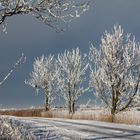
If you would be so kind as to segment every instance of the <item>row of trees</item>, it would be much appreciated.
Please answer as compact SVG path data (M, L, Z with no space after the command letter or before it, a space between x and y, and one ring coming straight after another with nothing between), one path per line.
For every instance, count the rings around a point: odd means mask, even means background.
M71 51L67 51L67 50L63 53L58 55L58 58L56 59L51 55L47 57L43 56L40 58L35 59L33 66L34 67L32 73L30 74L31 78L30 80L25 81L25 83L30 85L35 88L43 89L45 94L45 109L48 110L50 109L50 105L53 100L55 99L56 95L61 95L65 100L70 113L74 113L74 110L75 104L78 99L81 95L83 93L86 91L86 87L83 84L86 79L86 71L88 67L88 64L86 60L86 57L82 55L79 49L78 48L76 49Z
M0 26L4 27L3 28L3 30L6 34L6 25L7 25L6 21L8 17L12 17L16 15L21 15L26 14L31 15L40 20L47 25L51 27L57 31L63 31L65 27L61 27L61 24L70 22L74 19L79 17L90 8L89 7L90 0L87 1L83 0L55 0L0 0ZM41 75L40 80L42 81L37 81L37 84L34 83L35 88L41 88L45 90L46 98L46 104L48 101L48 105L46 105L46 111L48 107L53 98L54 95L51 94L55 87L55 82L56 78L55 73L57 71L54 71L47 69L48 67L53 68L53 56L49 56L49 58L45 58L43 55L41 59L38 58L35 63L35 69L34 67L35 73L31 74L37 78L35 71L36 73L37 72L36 68L36 66L38 70L41 69L41 73L43 74L44 72L45 76ZM17 61L7 75L4 77L0 83L1 86L6 80L13 72L17 66L23 62L24 62L25 58L26 57L22 54L21 58ZM52 77L51 74L55 74ZM33 83L29 83L33 86Z
M134 37L129 34L125 34L121 26L115 26L111 32L106 31L101 39L101 43L98 48L94 47L92 43L88 54L82 54L78 48L71 51L67 50L60 54L56 57L51 55L47 57L43 56L40 58L35 59L33 66L33 70L30 75L30 79L25 81L25 83L35 88L43 89L46 97L45 102L45 106L46 110L50 110L50 105L56 95L62 96L65 100L70 114L75 112L75 104L83 93L87 92L92 89L95 95L100 98L103 102L110 110L113 116L117 113L131 107L137 106L140 102L139 99L140 95L139 93L140 71L140 43L136 42Z

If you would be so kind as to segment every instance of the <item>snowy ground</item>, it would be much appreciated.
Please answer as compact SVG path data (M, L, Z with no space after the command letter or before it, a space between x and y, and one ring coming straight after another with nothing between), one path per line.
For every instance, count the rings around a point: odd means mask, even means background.
M27 124L31 127L27 130L37 138L35 139L42 140L140 140L140 126L124 125L108 123L93 121L70 120L66 119L65 120L61 119L56 119L36 118L22 118L10 117L10 119L15 120L17 120L23 124Z

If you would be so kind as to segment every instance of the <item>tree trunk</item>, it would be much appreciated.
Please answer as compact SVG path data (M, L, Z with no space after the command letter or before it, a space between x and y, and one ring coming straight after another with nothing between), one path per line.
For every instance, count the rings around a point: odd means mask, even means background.
M49 111L50 107L49 100L50 100L48 88L48 84L46 80L44 83L45 87L44 89L45 97L45 111Z
M69 114L73 112L72 111L71 100L70 102L69 100L68 105Z
M112 102L111 115L111 121L114 122L116 110L116 100L115 96L116 90L115 92L113 85L112 88Z
M71 105L72 112L74 115L75 111L75 103L74 101Z
M72 107L71 103L72 105L71 92L70 87L70 83L68 83L69 90L68 93L68 106L69 114L73 113L72 112Z
M45 111L49 111L49 100L46 94L45 96Z
M111 110L111 122L114 122L115 118L115 109L113 107Z

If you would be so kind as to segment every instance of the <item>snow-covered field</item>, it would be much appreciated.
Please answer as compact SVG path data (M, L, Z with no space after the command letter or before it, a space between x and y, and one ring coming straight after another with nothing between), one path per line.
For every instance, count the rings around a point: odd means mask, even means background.
M1 116L0 119L0 139L9 138L15 140L44 140L140 140L140 126L128 125L124 125L109 123L93 121L75 120L61 119L57 119L37 118L27 118L19 117L21 118L13 117Z

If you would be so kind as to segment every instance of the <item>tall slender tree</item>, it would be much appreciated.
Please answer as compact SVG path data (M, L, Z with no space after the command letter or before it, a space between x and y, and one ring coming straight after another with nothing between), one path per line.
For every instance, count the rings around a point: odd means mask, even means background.
M82 94L88 90L88 86L87 88L85 83L84 85L84 83L86 79L86 71L88 67L88 64L86 60L86 56L83 56L78 48L76 49L74 49L71 51L66 50L64 53L58 55L58 85L59 85L58 87L62 97L65 99L67 107L68 107L69 113L74 113L75 111L75 105L77 101Z
M50 108L50 106L55 97L56 89L56 75L57 75L56 71L56 67L54 57L55 56L49 55L49 57L44 57L46 56L42 55L41 58L39 58L35 59L33 66L33 70L31 74L30 73L30 78L29 80L25 80L25 83L31 86L36 89L42 89L44 91L45 97L45 109L47 112Z

